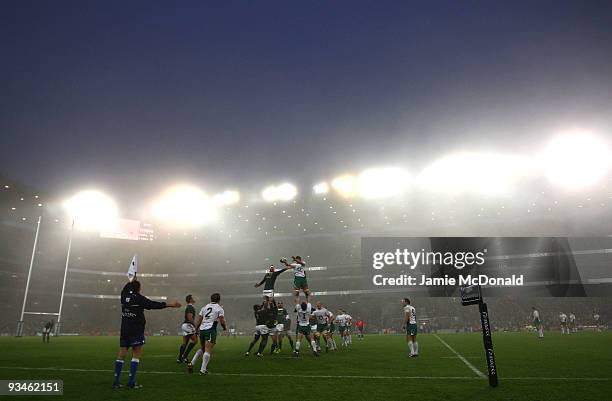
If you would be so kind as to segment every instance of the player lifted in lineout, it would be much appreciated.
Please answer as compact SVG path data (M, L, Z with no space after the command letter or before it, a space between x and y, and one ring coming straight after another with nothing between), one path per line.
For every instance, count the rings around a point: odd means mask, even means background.
M201 347L195 354L192 360L188 365L188 372L193 374L193 366L197 361L200 356L204 356L200 372L201 376L209 373L207 369L210 361L213 349L216 343L217 333L217 323L220 323L224 331L227 330L223 309L219 304L221 298L219 293L215 293L211 295L211 302L201 309L196 320L196 327L199 326L199 331Z
M312 316L313 308L311 304L306 302L302 302L301 304L295 304L295 311L297 314L296 341L296 345L294 353L295 357L299 357L301 340L304 336L310 342L311 348L314 356L320 356L316 350L317 346L312 335L309 321L311 316Z
M276 270L274 265L270 265L269 270L264 276L262 280L258 283L253 286L258 287L264 284L263 295L274 299L274 290L275 282L278 276L290 268L288 267L282 269Z
M404 314L404 321L406 332L406 338L408 342L409 348L409 357L418 357L419 353L419 346L417 340L417 319L416 312L415 308L411 304L411 300L405 297L402 301Z
M185 363L189 362L188 355L196 344L197 346L197 337L196 333L197 331L194 323L196 312L194 306L196 299L190 294L186 296L186 301L187 305L184 314L184 320L181 326L182 336L182 343L179 350L179 354L177 360L178 363Z
M289 264L286 258L283 258L279 261L289 268L292 268L294 272L294 304L299 304L299 299L300 289L306 297L306 302L309 303L311 302L311 292L308 286L305 269L306 265L300 256L292 256L293 263Z
M135 383L136 374L142 352L142 348L145 343L145 322L144 309L163 309L167 307L173 307L177 308L182 305L176 301L170 303L153 301L140 294L141 288L140 281L134 280L127 283L121 291L122 317L120 336L120 345L118 355L115 364L115 368L113 388L121 388L120 377L124 362L126 356L130 347L132 348L132 357L129 374L128 388L137 389L143 387Z

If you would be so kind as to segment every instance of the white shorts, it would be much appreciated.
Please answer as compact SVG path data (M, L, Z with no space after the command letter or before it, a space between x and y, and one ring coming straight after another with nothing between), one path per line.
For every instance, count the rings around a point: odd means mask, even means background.
M258 335L265 335L269 334L269 328L265 325L259 325L255 326L255 334Z
M271 298L274 298L274 290L263 290L263 296L267 296Z
M196 329L193 324L189 323L183 323L181 327L183 337L184 336L190 336L195 334L196 333Z
M50 333L50 329L44 328L42 332L44 334L48 334Z
M275 327L274 331L275 333L279 333L285 331L284 326L284 324L277 324Z

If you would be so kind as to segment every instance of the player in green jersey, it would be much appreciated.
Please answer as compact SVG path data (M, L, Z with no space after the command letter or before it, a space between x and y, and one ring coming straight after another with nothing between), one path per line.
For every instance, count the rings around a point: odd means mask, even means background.
M190 294L186 296L186 301L187 305L184 314L184 321L181 326L182 336L182 343L179 350L179 354L177 360L178 363L188 363L189 361L188 356L191 351L197 344L196 328L194 324L196 313L194 306L196 299Z

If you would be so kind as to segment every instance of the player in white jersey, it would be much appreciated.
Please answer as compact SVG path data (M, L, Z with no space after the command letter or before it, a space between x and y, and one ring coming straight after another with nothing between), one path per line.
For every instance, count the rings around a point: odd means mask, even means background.
M538 338L544 338L543 327L542 322L541 322L539 313L534 306L533 308L532 306L532 310L533 326L535 327L538 332Z
M404 316L404 321L406 333L406 339L408 343L409 349L409 357L418 357L419 353L419 346L417 340L417 322L416 309L412 306L409 298L405 298L402 300Z
M345 312L347 323L346 328L347 326L346 333L347 341L347 345L353 344L352 343L352 325L353 321L352 316Z
M601 332L602 331L600 319L600 315L595 311L593 313L593 319L596 331L599 332Z
M220 323L224 331L227 330L223 308L219 305L220 299L220 293L215 293L211 295L211 302L202 308L198 315L196 322L200 337L201 349L197 351L192 360L188 365L188 372L193 373L193 366L201 355L203 355L203 360L200 372L201 375L209 374L207 369L216 340L217 336L217 323Z
M343 309L338 309L335 321L338 327L339 333L341 337L342 341L341 345L344 347L348 347L348 316Z
M561 311L559 315L561 330L562 334L569 334L569 328L568 330L567 322L568 318L566 314L562 312Z
M283 258L279 261L289 268L292 268L294 272L294 303L299 305L299 296L300 290L302 290L307 299L306 302L309 303L311 302L311 292L308 286L305 269L306 265L300 256L292 256L293 263L289 264L286 258Z
M335 349L334 344L331 340L331 337L329 327L329 323L333 320L334 316L333 313L327 310L319 300L316 304L316 308L313 314L317 322L315 334L315 339L317 343L318 350L320 351L320 346L319 344L321 336L325 339L326 343L326 352Z
M572 311L569 315L569 328L570 332L576 333L577 332L576 323L576 317L574 313Z
M312 351L315 356L319 356L318 352L316 351L317 347L311 332L310 322L310 318L312 315L313 309L311 304L306 302L302 302L301 304L295 304L295 311L297 315L296 340L296 345L294 353L295 358L299 356L300 345L302 337L306 337L310 343Z

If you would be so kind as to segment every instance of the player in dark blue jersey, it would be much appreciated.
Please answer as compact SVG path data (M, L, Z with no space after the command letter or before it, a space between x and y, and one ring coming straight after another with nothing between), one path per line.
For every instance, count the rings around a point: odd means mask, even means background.
M153 301L140 294L141 285L139 281L136 280L126 283L121 293L122 315L119 352L115 364L115 371L113 388L121 388L120 377L124 362L126 356L130 347L132 348L132 356L128 384L128 388L139 388L142 386L135 384L135 379L145 339L144 334L146 321L144 314L144 309L163 309L167 307L179 308L181 305L177 300L170 303Z

